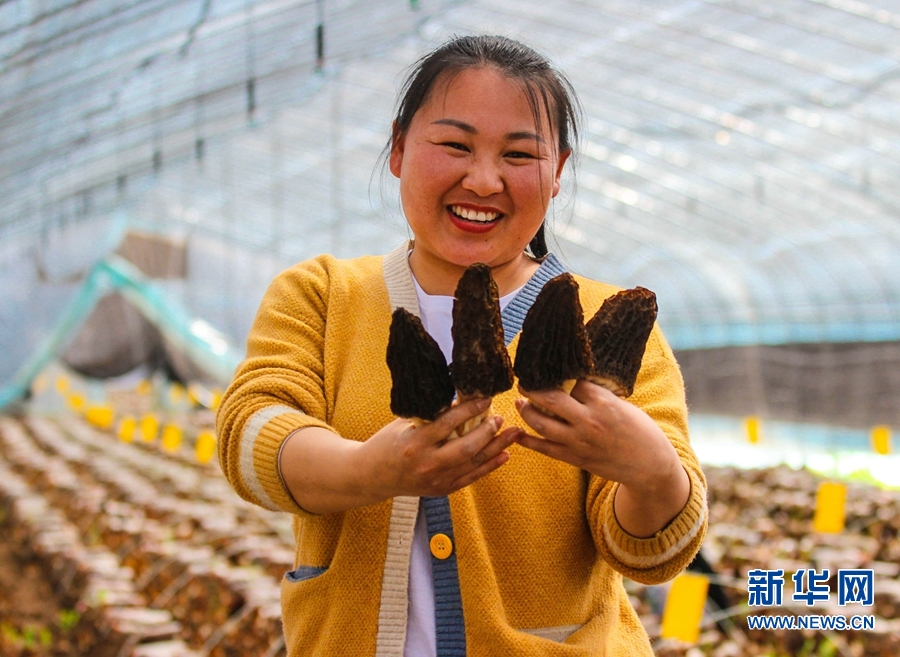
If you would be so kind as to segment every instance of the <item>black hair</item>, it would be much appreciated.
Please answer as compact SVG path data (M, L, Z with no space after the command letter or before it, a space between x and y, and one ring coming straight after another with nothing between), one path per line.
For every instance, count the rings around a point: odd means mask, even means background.
M521 81L535 117L536 125L541 126L542 109L550 120L551 129L555 129L560 152L573 151L579 136L581 120L581 109L574 89L566 77L552 66L548 59L522 43L503 36L486 35L457 37L440 46L416 62L401 88L399 103L388 148L407 132L414 115L427 101L436 81L444 74L452 75L471 68L492 68L509 78ZM542 257L548 253L545 234L545 221L540 227L528 246L534 257Z

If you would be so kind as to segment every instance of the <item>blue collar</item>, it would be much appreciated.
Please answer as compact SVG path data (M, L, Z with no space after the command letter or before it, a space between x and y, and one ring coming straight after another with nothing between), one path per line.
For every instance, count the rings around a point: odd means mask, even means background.
M551 279L567 271L554 254L550 253L544 259L539 268L502 312L501 316L504 333L505 344L508 346L516 334L520 331L526 315L543 286Z

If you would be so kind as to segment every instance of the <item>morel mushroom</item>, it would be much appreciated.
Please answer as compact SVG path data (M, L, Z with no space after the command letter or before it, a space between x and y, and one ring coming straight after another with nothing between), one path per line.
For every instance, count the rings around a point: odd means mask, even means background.
M451 405L455 393L446 360L438 344L425 330L420 319L403 308L398 308L392 315L386 358L392 381L390 409L395 415L409 419L417 426L435 420L440 413Z
M492 397L511 388L513 381L512 366L505 345L499 301L499 291L487 264L475 263L467 268L457 285L453 307L453 321L451 331L453 339L453 356L450 370L459 403L474 398ZM463 424L457 431L461 436L480 424L492 411L487 410Z
M579 378L586 377L592 370L592 357L584 325L584 316L578 293L578 284L570 273L564 273L548 281L541 290L525 317L518 345L514 370L522 388L527 391L560 389L568 394Z
M655 294L646 288L637 287L622 291L606 299L595 315L586 325L586 329L593 357L594 365L588 379L610 390L620 397L627 398L632 394L648 339L657 316L658 308Z

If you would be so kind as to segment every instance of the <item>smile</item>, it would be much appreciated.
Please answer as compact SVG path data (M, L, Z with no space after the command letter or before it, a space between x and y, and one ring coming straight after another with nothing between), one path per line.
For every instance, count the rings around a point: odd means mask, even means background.
M479 224L488 224L496 221L503 216L500 212L484 212L472 210L456 205L451 205L449 208L450 212L458 218L462 220Z

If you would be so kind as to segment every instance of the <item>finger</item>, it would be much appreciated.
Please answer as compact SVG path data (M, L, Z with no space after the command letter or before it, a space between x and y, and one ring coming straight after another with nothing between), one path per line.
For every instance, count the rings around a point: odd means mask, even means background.
M515 401L515 405L519 413L522 418L534 432L543 437L558 437L561 433L566 431L570 426L565 420L560 418L551 416L537 409L533 402L523 399L519 399Z
M451 466L471 467L471 460L489 444L498 432L504 421L502 417L496 415L488 418L472 430L457 439L450 441L441 448Z
M488 459L480 466L465 473L453 482L453 489L458 490L473 483L479 479L487 475L496 470L509 461L510 457L509 451L504 449L494 456Z
M455 429L466 421L488 410L491 404L492 398L489 397L469 400L455 405L446 410L431 424L435 430L439 432L442 436L437 440L443 440L452 434Z
M605 402L610 402L621 399L606 388L602 386L585 379L579 379L576 383L571 392L571 397L583 404L590 404L598 401Z
M520 445L554 459L566 462L570 462L569 455L570 451L566 445L544 438L535 437L524 432L517 441Z
M497 434L484 448L473 456L471 461L474 466L478 467L495 457L517 441L520 436L526 433L519 428L515 427L510 427Z
M580 404L569 395L561 390L554 389L550 390L532 391L524 391L520 386L519 391L524 397L538 406L549 411L565 421L570 423L576 421L580 410Z

